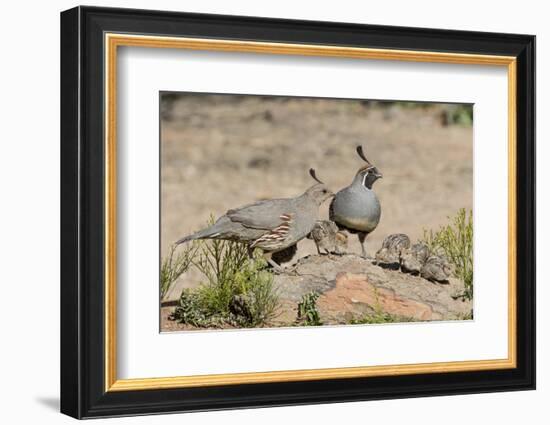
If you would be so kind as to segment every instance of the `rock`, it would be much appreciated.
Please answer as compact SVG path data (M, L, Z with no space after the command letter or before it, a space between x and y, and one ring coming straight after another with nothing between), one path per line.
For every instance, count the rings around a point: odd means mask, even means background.
M322 322L326 324L342 324L369 314L382 312L402 317L406 320L452 320L466 316L472 310L472 302L452 298L464 289L463 283L458 279L450 278L448 285L439 285L421 277L381 267L368 260L350 254L341 256L326 255L322 256L314 255L300 259L295 266L294 271L274 276L274 285L286 310L291 305L296 306L304 294L314 291L320 295L317 304ZM284 320L291 320L296 311L295 307L292 314L285 314Z
M382 312L405 318L417 320L440 320L442 317L441 313L435 312L429 304L399 295L394 290L384 287L379 287L370 282L366 276L361 274L342 273L337 276L335 286L332 290L325 292L319 300L318 305L328 320L340 321L343 317L343 322L349 321L350 313L352 318L371 313Z

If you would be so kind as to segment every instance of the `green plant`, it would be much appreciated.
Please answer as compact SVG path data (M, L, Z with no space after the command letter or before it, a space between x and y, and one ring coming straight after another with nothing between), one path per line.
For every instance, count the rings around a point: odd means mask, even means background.
M235 242L216 240L208 240L199 242L199 249L194 264L197 269L206 277L207 281L200 289L204 299L212 313L225 314L229 314L229 305L234 295L239 293L236 282L237 275L246 267L249 271L249 260L246 246ZM259 268L260 264L253 264Z
M257 327L264 326L276 316L279 303L278 295L274 287L272 273L266 269L267 262L259 252L254 253L253 258L249 258L248 250L246 245L231 241L215 240L202 240L196 242L197 248L192 263L205 277L206 281L194 290L187 290L182 293L172 319L197 327L222 326ZM214 221L211 217L209 224Z
M275 317L279 302L278 296L273 285L273 274L266 270L266 263L261 254L255 253L254 258L250 260L246 255L243 263L239 252L242 248L240 244L233 242L225 242L218 263L214 260L217 250L207 251L205 255L212 261L202 258L199 268L210 281L197 289L207 313L214 315L219 315L226 318L227 322L244 327L256 327L264 325Z
M464 208L459 210L455 217L449 219L451 223L441 227L436 232L424 230L423 242L426 243L431 253L435 254L444 255L451 262L454 267L454 272L455 276L463 281L465 286L465 292L459 296L472 300L473 294L473 218L471 209L468 213Z
M279 304L279 299L273 284L273 277L272 273L265 270L266 262L263 258L256 258L245 267L238 272L235 277L235 283L238 291L244 295L247 308L247 314L241 316L244 320L241 319L241 325L249 327L254 327L261 326L265 324L275 317ZM232 301L232 307L235 303L235 296Z
M411 322L416 320L413 318L395 315L379 311L375 311L374 313L367 314L362 316L358 318L355 318L349 321L349 324L377 324L390 323Z
M193 261L196 252L196 248L195 244L189 245L191 246L186 247L176 255L176 245L172 245L168 256L162 260L160 278L160 298L163 299L173 283L184 273L188 270Z
M199 293L188 289L184 289L181 294L176 308L171 317L172 320L176 320L182 323L197 327L207 327L212 326L220 322L219 318L212 315L205 309Z
M441 116L441 121L444 126L456 125L465 126L473 126L473 109L472 105L462 104L448 104L446 105L442 105Z
M366 314L358 318L354 318L347 323L352 324L373 324L392 323L407 322L414 321L414 319L408 317L391 314L383 311L382 306L380 302L380 298L378 288L374 287L373 289L375 300L373 308L375 310L371 313Z
M445 121L447 125L453 125L471 126L473 123L473 107L470 105L453 105L448 107L445 111Z
M473 320L473 310L470 310L469 312L456 315L456 320Z
M301 300L298 304L298 309L296 323L305 326L319 326L323 324L320 318L316 303L320 295L316 292L312 291L307 293L302 296Z

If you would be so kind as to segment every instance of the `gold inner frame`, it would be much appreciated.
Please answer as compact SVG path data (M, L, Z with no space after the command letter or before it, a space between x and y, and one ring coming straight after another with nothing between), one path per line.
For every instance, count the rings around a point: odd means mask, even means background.
M516 83L516 58L512 56L502 56L382 49L243 41L152 36L105 33L105 41L105 189L105 377L105 391L123 391L259 383L399 375L507 369L516 367L516 249ZM116 207L116 148L117 50L119 46L241 52L272 54L334 57L419 62L504 66L508 73L508 357L503 359L372 366L222 374L166 377L160 378L118 379L116 371L117 354L116 321Z

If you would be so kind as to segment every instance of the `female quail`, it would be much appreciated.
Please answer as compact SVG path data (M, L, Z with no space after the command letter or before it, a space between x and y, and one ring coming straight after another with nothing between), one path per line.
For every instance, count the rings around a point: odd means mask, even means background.
M378 224L381 216L381 208L380 203L372 188L377 179L382 177L377 168L368 161L364 154L361 146L357 146L357 154L366 162L366 165L360 168L351 184L337 193L330 205L329 215L330 219L336 223L340 229L346 230L351 233L357 233L361 245L363 258L367 257L366 251L364 243L367 235L374 231Z
M255 248L260 248L267 256L267 260L276 270L280 270L279 266L271 260L271 253L281 251L295 244L309 234L317 221L319 205L335 195L316 177L314 169L310 169L310 175L318 182L296 198L264 200L229 210L211 226L179 240L175 244L179 244L198 239L219 239L247 243L250 252Z

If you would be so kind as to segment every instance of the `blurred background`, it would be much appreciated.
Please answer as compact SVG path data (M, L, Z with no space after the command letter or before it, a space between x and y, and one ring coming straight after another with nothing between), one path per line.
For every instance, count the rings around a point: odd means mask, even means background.
M314 183L308 173L310 167L316 168L318 176L335 192L350 184L358 168L364 164L354 150L361 143L370 162L377 166L384 177L373 185L382 205L382 216L379 226L367 239L367 251L372 256L389 233L407 233L413 242L422 237L424 229L436 229L461 208L471 209L473 200L473 151L472 106L449 104L238 95L224 95L162 92L161 101L161 255L166 257L172 242L203 227L211 214L217 218L229 209L262 199L298 196ZM168 298L178 298L183 287L194 287L200 283L200 276L189 270L171 289ZM298 257L317 252L314 243L308 239L299 243ZM361 252L356 236L350 236L348 251ZM328 201L320 209L320 218L328 218Z

